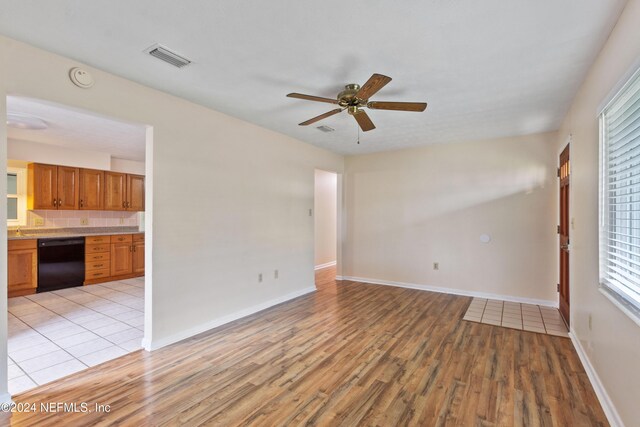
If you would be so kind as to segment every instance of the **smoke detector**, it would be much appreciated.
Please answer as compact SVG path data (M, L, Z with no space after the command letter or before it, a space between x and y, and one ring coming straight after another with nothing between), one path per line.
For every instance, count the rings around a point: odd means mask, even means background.
M158 44L155 44L144 51L152 56L165 62L178 68L181 68L191 63L191 61L183 56L178 54L163 46Z
M69 76L72 82L77 86L81 88L89 88L93 86L94 82L93 78L89 72L78 67L73 67L69 72Z

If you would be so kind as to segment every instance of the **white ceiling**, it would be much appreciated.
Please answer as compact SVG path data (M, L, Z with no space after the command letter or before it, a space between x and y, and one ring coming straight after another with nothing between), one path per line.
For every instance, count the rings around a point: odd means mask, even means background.
M46 122L48 128L41 130L33 130L8 127L8 137L12 139L37 142L60 146L73 149L109 153L113 157L130 160L145 161L145 134L146 130L144 125L128 123L53 103L24 97L7 96L7 114L25 115L39 118Z
M200 0L72 1L0 0L0 33L61 54L338 153L351 154L402 148L426 144L536 133L557 129L587 70L613 26L627 0L569 0L555 1L509 0L416 0L397 2L378 0L326 1L274 0L267 2L256 0ZM318 123L337 129L331 133L323 133L313 127L298 127L297 123L333 109L332 105L285 98L292 91L334 98L346 83L364 83L373 72L384 74L394 79L372 99L396 101L427 101L430 105L425 113L369 111L377 129L360 136L361 144L356 145L356 122L344 112ZM178 70L142 52L154 43L160 43L190 58L194 63Z

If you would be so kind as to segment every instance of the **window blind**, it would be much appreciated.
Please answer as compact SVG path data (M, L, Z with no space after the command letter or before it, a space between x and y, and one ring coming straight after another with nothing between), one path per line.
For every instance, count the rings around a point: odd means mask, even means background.
M600 220L600 277L601 285L613 292L637 313L640 313L640 73L636 73L625 86L603 111L600 118L602 147L602 174L600 182L601 193Z

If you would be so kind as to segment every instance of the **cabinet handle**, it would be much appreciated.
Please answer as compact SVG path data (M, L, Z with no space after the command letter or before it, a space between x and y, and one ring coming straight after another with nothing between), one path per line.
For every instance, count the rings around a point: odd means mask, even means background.
M81 208L85 206L84 205L82 198L80 201L80 206Z
M53 199L53 206L56 207L57 207L57 199Z
M126 208L126 203L124 200L122 203L123 208Z
M136 248L134 244L133 248L133 252L136 252Z
M133 252L133 246L130 246L130 252Z
M58 207L62 206L62 200L60 199L58 199Z

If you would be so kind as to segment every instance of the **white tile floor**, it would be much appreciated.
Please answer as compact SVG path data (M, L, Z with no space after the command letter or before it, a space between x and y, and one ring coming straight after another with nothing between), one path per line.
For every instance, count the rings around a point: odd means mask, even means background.
M481 298L473 298L473 299L463 318L465 320L498 326L564 337L568 337L568 333L567 328L559 313L558 309L554 308L529 304L519 303L497 300L489 300Z
M144 278L136 278L96 285L84 286L8 299L9 337L8 341L9 363L9 393L15 394L118 357L141 348L144 319Z

